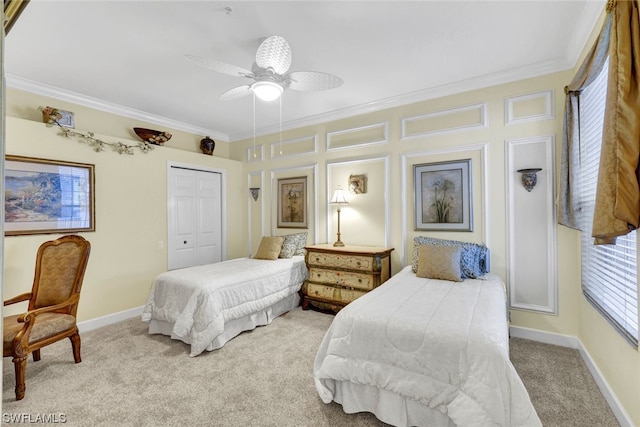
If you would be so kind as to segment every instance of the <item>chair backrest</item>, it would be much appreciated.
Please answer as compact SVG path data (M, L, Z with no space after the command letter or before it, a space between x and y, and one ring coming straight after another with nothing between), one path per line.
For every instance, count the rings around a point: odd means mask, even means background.
M81 236L73 235L67 235L56 240L44 242L40 247L37 254L32 296L29 305L29 310L57 304L64 302L74 293L80 293L84 275L88 261L91 246L89 242ZM76 316L77 303L61 312Z

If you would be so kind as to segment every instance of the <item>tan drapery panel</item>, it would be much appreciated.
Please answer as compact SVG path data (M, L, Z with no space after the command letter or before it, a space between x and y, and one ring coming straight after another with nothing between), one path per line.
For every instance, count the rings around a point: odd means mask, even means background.
M615 238L638 228L640 224L640 188L638 172L638 166L640 155L640 16L637 0L618 0L613 6L611 13L612 17L611 36L609 46L609 73L602 147L592 233L596 244L615 244Z
M577 173L580 167L579 103L581 91L594 81L602 69L608 56L612 19L612 14L608 13L598 38L596 42L585 58L574 78L565 88L565 111L561 160L560 183L558 206L558 223L572 228L579 229L578 218L579 209L576 195Z

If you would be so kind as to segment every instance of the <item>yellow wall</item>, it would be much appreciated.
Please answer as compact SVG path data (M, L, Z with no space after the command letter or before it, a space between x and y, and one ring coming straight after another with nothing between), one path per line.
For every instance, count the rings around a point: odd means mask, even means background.
M79 233L91 242L92 250L85 278L78 314L80 322L142 306L146 299L153 277L167 269L167 162L172 161L226 170L227 194L232 196L227 199L228 235L227 256L231 258L245 255L243 224L232 219L243 213L242 201L233 195L245 193L241 163L233 160L172 148L171 142L146 154L136 151L134 155L120 155L109 150L98 153L87 145L58 135L58 129L47 126L40 121L6 117L6 154L95 164L95 200L96 232ZM3 298L7 298L31 290L37 248L43 242L60 236L54 235L11 236L5 238L4 257ZM123 125L117 116L101 114L102 128L112 128L114 134L123 133L130 123ZM101 139L108 142L120 141L133 145L138 141L95 134ZM84 126L83 115L77 113L79 109L72 107L76 114L76 127ZM20 304L15 307L4 308L6 315L26 308ZM14 107L22 102L20 98L8 97L8 104ZM158 241L164 242L164 249L158 250Z
M364 195L349 195L350 206L342 209L341 220L342 239L345 243L395 247L392 259L394 273L411 261L413 236L419 235L486 243L491 249L492 271L507 280L508 249L507 244L505 141L517 138L551 135L555 137L556 156L558 160L562 126L563 88L572 73L559 73L422 102L356 117L283 132L280 156L280 134L258 137L255 143L264 160L254 160L246 151L253 152L253 139L231 143L231 157L238 159L252 159L246 165L252 184L262 187L259 202L250 202L251 224L264 224L264 229L252 228L251 243L255 251L261 234L285 234L290 231L275 227L275 206L277 179L288 176L307 175L312 183L317 175L318 187L310 186L311 211L319 212L317 223L310 222L309 243L333 242L336 238L336 208L328 208L328 201L337 185L347 188L349 174L364 174L368 176L368 193ZM472 158L474 228L472 232L438 232L414 231L414 212L413 166L418 164ZM575 336L578 332L579 263L576 237L569 230L559 229L558 246L559 307L558 316L512 310L512 320L515 325ZM545 119L511 124L505 124L505 100L517 96L552 91L554 116ZM403 118L427 116L419 130L428 134L403 139ZM467 127L469 123L479 122L476 115L459 109L486 104L486 126ZM316 150L303 155L291 141L305 141L316 138ZM340 146L335 150L327 149L329 139L329 146Z

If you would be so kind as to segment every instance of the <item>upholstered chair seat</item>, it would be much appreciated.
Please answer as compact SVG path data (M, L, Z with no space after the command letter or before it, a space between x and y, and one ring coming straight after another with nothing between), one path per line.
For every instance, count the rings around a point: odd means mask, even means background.
M53 313L43 313L37 317L29 335L28 345L31 345L68 331L72 331L76 326L76 317L67 314ZM18 322L18 318L22 315L11 315L3 318L3 353L11 353L11 349L14 341L17 335L24 327L24 323Z

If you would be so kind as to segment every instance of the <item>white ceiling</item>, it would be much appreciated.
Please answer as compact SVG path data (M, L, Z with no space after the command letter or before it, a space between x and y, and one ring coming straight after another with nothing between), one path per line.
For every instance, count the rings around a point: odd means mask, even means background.
M320 71L337 75L345 81L340 88L318 92L300 92L286 90L282 98L282 129L330 120L572 68L604 8L605 0L567 1L236 1L75 1L31 0L5 40L5 67L7 85L169 127L232 141L253 136L253 96L222 102L218 98L226 90L251 82L244 78L225 75L201 67L183 58L188 53L251 69L259 43L270 34L286 37L292 49L292 71ZM279 130L279 102L268 104L256 101L257 134Z

